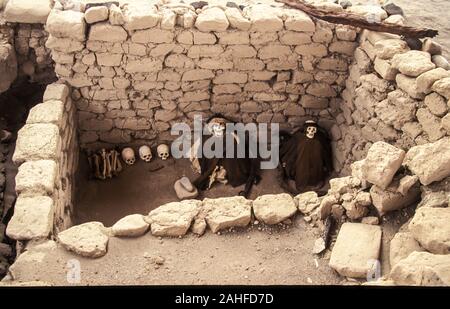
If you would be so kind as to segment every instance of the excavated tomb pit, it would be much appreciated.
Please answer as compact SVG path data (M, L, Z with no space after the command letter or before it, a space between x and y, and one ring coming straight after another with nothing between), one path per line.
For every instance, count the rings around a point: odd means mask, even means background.
M41 103L32 109L25 125L19 132L13 160L18 165L16 210L7 231L8 236L21 242L53 236L67 249L85 257L99 257L106 254L109 236L139 236L149 231L156 236L182 236L190 230L201 235L207 227L215 233L237 227L246 227L256 219L268 225L284 222L299 212L322 228L321 216L325 209L353 222L373 223L379 219L366 216L375 212L378 216L414 203L419 199L419 183L426 185L447 178L447 168L436 177L427 174L410 158L406 169L401 167L406 152L417 145L445 143L450 133L448 100L450 91L448 64L438 53L439 46L428 40L421 51L412 51L399 36L336 25L313 19L301 12L282 7L254 4L247 7L242 14L238 8L207 7L195 13L191 8L159 10L153 6L154 12L141 22L132 18L141 7L132 5L125 11L112 7L83 12L53 8L45 24L49 35L46 45L51 51L59 81L48 86ZM174 181L185 175L192 179L196 178L187 159L161 161L156 156L156 145L171 142L170 127L177 122L191 123L194 115L209 116L217 112L238 122L279 123L283 129L292 130L312 118L328 131L332 140L334 173L327 197L319 199L314 191L291 198L279 187L276 170L264 171L262 183L254 187L249 201L236 196L241 189L218 184L200 196L204 201L178 202L173 187ZM154 158L149 164L141 161L125 168L118 176L103 181L90 179L86 152L132 146L137 156L139 145L151 145ZM381 230L376 224L370 232L364 226L361 231L375 239L365 258L378 259L381 243ZM368 270L348 270L341 257L334 256L330 263L342 276L362 278ZM404 192L391 204L383 202L383 194L395 194L400 186ZM93 247L82 245L76 235L85 235ZM122 14L128 16L124 25L119 21ZM387 17L382 10L376 10L382 19ZM442 158L437 164L440 169L445 163ZM105 10L110 12L109 19L103 16ZM408 169L418 176L406 175ZM157 164L164 167L155 171ZM324 198L331 201L327 207Z

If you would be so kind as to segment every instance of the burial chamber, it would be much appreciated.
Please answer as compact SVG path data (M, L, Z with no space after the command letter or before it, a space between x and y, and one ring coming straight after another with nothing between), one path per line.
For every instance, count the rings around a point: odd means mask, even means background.
M419 187L442 181L449 176L448 166L442 170L449 158L448 145L450 131L448 62L440 56L439 45L427 39L420 51L413 51L400 36L325 22L278 3L231 5L208 5L200 8L191 3L138 1L133 3L106 2L94 6L55 2L48 10L46 18L31 20L14 7L15 0L10 0L3 13L7 21L1 29L9 29L10 43L18 52L29 47L43 56L19 61L19 73L34 76L44 68L53 67L59 81L48 85L41 103L32 108L25 125L19 130L13 161L19 168L16 180L17 198L14 215L7 227L7 235L20 243L51 238L66 242L59 234L95 230L110 235L101 223L93 223L87 218L77 222L75 218L78 191L87 181L79 165L86 166L86 151L131 147L137 152L140 145L156 146L173 140L170 130L173 124L181 122L191 124L195 115L206 117L219 113L241 123L278 123L285 130L297 128L312 118L330 133L336 179L330 182L332 192L341 195L334 204L340 204L348 188L362 188L370 202L342 208L348 220L359 223L368 213L361 208L377 203L374 199L385 194L403 160L404 153L417 146L425 145L446 151L436 169L441 171L439 177L429 180L413 163L408 168L419 176L408 189L415 186L417 192L388 209L383 199L377 206L380 215L418 200ZM189 230L203 232L207 226L214 232L235 226L246 226L257 213L256 204L262 204L260 196L253 201L234 197L218 198L214 196L204 201L164 204L146 219L132 212L112 228L112 235L123 236L130 225L131 234L148 229L156 236L181 236ZM263 192L272 194L266 204L294 205L294 210L264 223L279 223L297 211L310 216L308 205L324 206L317 196L291 198L280 192ZM401 24L404 20L398 15L390 16L376 5L347 10ZM92 252L70 244L68 249L85 256L100 256L106 253L107 240ZM213 221L205 209L214 212L217 205L222 205L230 218L226 223ZM164 211L177 214L180 220L165 222ZM344 11L339 5L322 5L331 11ZM122 178L130 168L146 169L144 162L136 167L125 167ZM321 220L317 210L312 217ZM50 63L44 55L52 55ZM50 1L41 0L43 7Z

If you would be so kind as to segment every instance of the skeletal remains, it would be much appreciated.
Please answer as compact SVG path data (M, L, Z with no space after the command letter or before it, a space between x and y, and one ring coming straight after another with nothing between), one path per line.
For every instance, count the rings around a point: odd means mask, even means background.
M122 171L122 165L120 161L119 152L115 150L108 150L102 149L99 151L94 153L90 152L88 154L88 158L89 166L93 176L98 179L104 180L111 177L116 176Z

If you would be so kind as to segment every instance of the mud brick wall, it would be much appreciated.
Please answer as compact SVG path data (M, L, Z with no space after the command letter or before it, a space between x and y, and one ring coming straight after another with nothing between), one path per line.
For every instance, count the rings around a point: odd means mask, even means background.
M214 113L222 113L238 121L249 122L279 122L285 127L293 127L302 123L312 115L316 115L327 129L331 129L340 104L339 96L344 87L356 42L357 31L345 26L338 26L313 20L304 13L290 9L266 5L252 5L243 9L213 6L195 10L192 6L183 3L155 6L132 5L92 8L84 13L54 8L49 16L46 27L50 34L47 47L51 48L57 75L73 87L79 118L80 143L82 147L94 147L107 144L153 143L168 138L171 124L181 121L191 121L196 114L210 115Z
M74 105L69 95L69 87L63 84L50 84L44 94L43 103L37 105L31 109L25 125L19 132L13 157L13 162L20 167L16 178L16 190L18 197L16 202L14 215L8 225L6 233L9 237L21 241L39 238L45 238L51 233L66 229L72 225L74 177L78 164L78 148L75 118L76 112Z

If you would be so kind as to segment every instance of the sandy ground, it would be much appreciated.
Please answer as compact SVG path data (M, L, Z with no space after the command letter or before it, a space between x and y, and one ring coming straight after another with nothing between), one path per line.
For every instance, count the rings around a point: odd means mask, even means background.
M72 259L77 259L81 265L81 285L166 285L237 284L259 284L263 285L284 284L337 284L342 280L327 266L328 260L312 256L313 240L317 237L314 230L307 226L303 219L297 216L292 226L285 229L278 227L274 229L259 231L256 226L240 231L217 235L209 232L200 238L191 234L183 238L169 238L159 239L148 234L136 239L111 238L108 247L108 254L98 259L87 259L72 254L59 247L55 250L46 250L40 257L39 267L32 263L17 263L13 270L16 279L22 281L38 280L58 285L67 285L67 262Z

